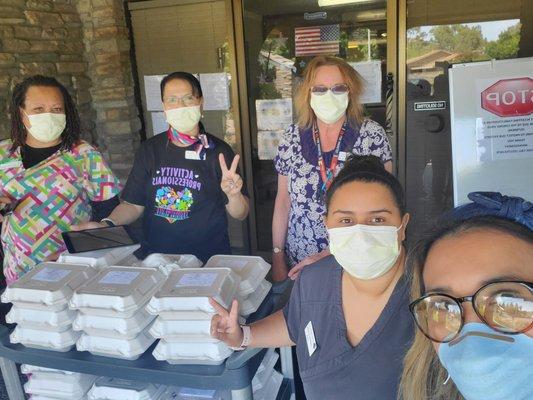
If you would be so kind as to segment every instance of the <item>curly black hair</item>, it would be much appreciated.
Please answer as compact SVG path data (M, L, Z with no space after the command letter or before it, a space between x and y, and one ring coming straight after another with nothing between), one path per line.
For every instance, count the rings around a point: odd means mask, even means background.
M61 150L70 150L79 143L81 137L80 126L80 118L72 98L66 88L54 78L40 75L36 75L26 78L15 86L11 100L9 109L11 121L11 136L12 144L11 151L14 151L26 142L27 132L22 120L20 109L25 107L25 101L27 92L30 87L37 86L54 87L59 89L62 95L64 103L64 109L66 116L66 125L64 130L61 135Z

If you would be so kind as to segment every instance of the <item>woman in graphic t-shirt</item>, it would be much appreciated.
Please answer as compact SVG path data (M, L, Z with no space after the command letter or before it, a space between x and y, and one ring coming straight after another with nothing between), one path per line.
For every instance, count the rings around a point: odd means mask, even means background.
M175 72L162 79L161 86L163 107L169 126L168 130L145 141L137 152L133 167L122 195L122 201L109 216L97 224L85 224L77 228L84 229L100 226L130 224L143 215L143 240L138 257L143 258L151 253L192 254L205 261L214 254L226 254L230 252L227 216L226 212L236 219L243 220L248 215L249 203L242 180L237 171L239 156L235 156L228 144L205 131L200 121L203 101L201 86L197 78L187 72Z

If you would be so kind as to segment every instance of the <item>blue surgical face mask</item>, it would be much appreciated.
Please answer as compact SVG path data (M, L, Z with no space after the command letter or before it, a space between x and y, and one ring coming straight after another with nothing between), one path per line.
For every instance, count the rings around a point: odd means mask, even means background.
M533 377L532 373L533 347L533 338L524 334L508 335L497 332L484 324L478 323L467 323L463 328L458 338L449 343L440 344L438 355L440 360L461 393L466 400L498 400L507 399L520 400L533 399Z

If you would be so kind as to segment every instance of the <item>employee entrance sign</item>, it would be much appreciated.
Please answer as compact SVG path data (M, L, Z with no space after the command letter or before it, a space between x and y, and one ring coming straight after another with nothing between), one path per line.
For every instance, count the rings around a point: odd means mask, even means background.
M483 109L501 117L524 116L533 114L533 79L526 77L512 79L502 79L481 92L481 105Z
M533 169L533 58L518 59L454 65L449 74L454 186L454 198L456 206L467 201L467 194L472 191L497 191L510 195L515 195L528 199L533 199L533 187L530 183Z

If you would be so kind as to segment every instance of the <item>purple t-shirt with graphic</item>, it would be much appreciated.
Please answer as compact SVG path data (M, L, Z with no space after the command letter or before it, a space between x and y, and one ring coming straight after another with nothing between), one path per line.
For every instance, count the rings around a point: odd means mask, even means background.
M227 198L220 187L222 175L218 158L219 153L223 153L228 165L233 161L234 153L228 144L208 133L209 146L200 157L196 155L195 146L179 147L169 142L166 134L162 133L145 141L137 152L133 167L121 197L128 203L144 206L142 247L139 258L155 252L174 254L193 254L205 262L210 257L215 254L230 254L230 249L226 211ZM243 186L243 194L247 194Z

